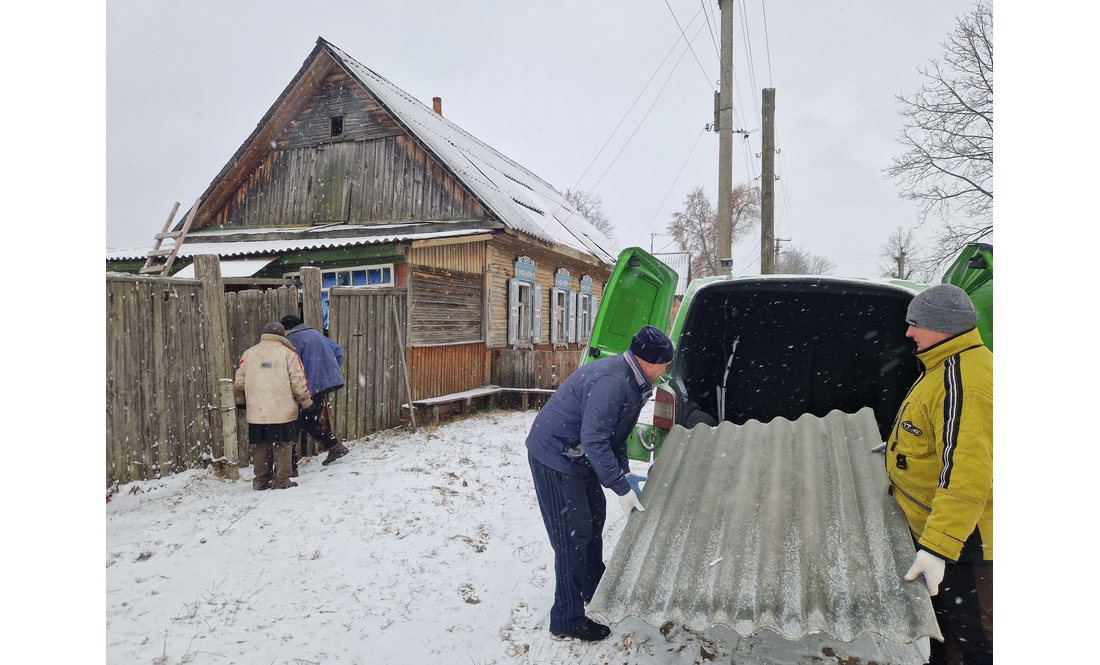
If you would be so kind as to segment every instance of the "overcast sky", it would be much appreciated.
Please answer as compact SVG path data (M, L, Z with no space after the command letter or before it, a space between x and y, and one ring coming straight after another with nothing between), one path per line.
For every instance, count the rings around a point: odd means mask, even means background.
M717 89L719 15L714 0L667 0L527 2L373 1L157 2L114 0L107 3L107 245L114 248L150 245L176 200L184 211L202 193L289 82L321 36L426 104L441 96L445 116L562 190L577 188L598 194L623 246L673 250L665 227L692 188L701 185L716 204L718 136L703 129L713 118L713 91ZM836 263L836 274L878 276L879 247L896 227L915 227L918 212L881 173L899 149L895 141L902 124L895 96L919 88L918 66L941 55L941 43L971 3L967 0L825 0L799 3L749 0L735 5L735 124L750 132L747 143L735 136L734 181L759 178L761 88L775 87L777 141L776 236ZM734 247L735 273L759 272L759 235ZM694 41L686 50L680 29Z

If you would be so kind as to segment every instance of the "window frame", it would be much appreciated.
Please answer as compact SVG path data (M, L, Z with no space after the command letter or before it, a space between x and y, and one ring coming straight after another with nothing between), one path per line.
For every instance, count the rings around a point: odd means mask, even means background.
M513 349L526 348L532 349L538 344L542 343L542 291L534 276L538 267L529 257L518 257L514 265L514 276L507 280L508 296L508 337L507 342Z
M328 329L328 312L329 290L335 286L352 286L362 288L393 288L396 284L395 263L380 263L327 269L321 267L321 298L323 321L324 328ZM284 278L296 278L300 304L302 300L302 286L300 280L300 271L283 273ZM379 271L380 276L384 276L387 270L389 282L369 283L370 271ZM359 284L354 283L354 272L363 272L367 283ZM340 283L340 273L347 273L348 284ZM333 283L325 286L326 274L334 277Z

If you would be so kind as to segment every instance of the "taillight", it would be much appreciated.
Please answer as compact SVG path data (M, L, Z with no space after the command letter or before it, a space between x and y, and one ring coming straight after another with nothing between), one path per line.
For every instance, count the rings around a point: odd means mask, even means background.
M659 429L669 430L673 427L675 418L675 396L671 389L665 383L657 387L655 393L655 399L653 411L653 425Z

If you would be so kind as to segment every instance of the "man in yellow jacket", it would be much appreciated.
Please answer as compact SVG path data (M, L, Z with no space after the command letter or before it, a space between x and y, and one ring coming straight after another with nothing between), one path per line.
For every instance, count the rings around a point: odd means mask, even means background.
M906 318L923 371L900 408L885 455L891 491L906 516L918 550L905 580L925 578L945 642L932 641L931 664L956 662L960 656L967 665L992 662L993 478L993 354L984 344L975 326L977 315L968 294L956 286L941 283L922 292L911 301Z
M282 489L298 486L290 480L292 470L292 447L299 435L299 408L309 409L313 402L301 361L293 346L285 337L285 329L281 323L274 322L264 325L259 343L244 352L235 375L234 389L236 402L239 408L245 408L253 459L254 473L253 486L255 490ZM274 477L272 473L272 461L274 461Z

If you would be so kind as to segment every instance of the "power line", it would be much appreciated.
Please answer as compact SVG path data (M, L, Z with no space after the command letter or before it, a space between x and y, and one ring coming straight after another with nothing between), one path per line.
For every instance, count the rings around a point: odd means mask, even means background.
M638 102L642 97L650 84L663 67L676 48L683 37L678 37L657 67L651 75L633 102L620 120L604 143L571 189L575 190L586 175L598 159ZM556 215L564 204L564 199L542 227L543 232L553 218L554 220ZM689 23L689 28L698 16L698 12ZM680 55L682 60L683 54Z
M756 92L757 86L755 79L755 68L752 55L751 42L748 29L748 20L745 5L742 1L739 5L742 22L741 20L742 33L744 37L744 46L748 63L748 72L750 80L750 90L751 90L755 107L759 109L760 105Z
M713 85L710 78L706 73L705 69L691 45L692 40L688 40L683 28L680 26L679 22L667 0L665 0L666 8L667 6L677 26L680 30L684 40L688 43L688 47L699 66L701 71L704 75L713 91Z
M770 43L767 26L765 2L761 0L761 6L762 10L765 39L767 57L769 81L769 87L772 83L772 76L770 52Z
M692 154L700 139L707 131L704 127L700 132L692 146L687 157L678 172L674 178L669 190L658 207L656 211L639 234L638 239L641 240L651 224L660 213L667 199L671 194L674 189L678 179L689 162Z
M670 71L667 78L643 117L615 157L605 170L598 180L592 185L589 191L594 191L596 187L602 180L614 165L623 152L640 129L650 112L652 111L683 57L687 51L685 51L676 62ZM699 29L692 39L696 38L704 25L701 24ZM691 49L691 42L689 39L687 48Z
M711 23L710 16L707 15L705 5L705 0L700 0L701 6L708 25L708 33L710 33L711 39L715 49L716 55L721 59L720 51L717 43L717 39L714 33L714 29Z

